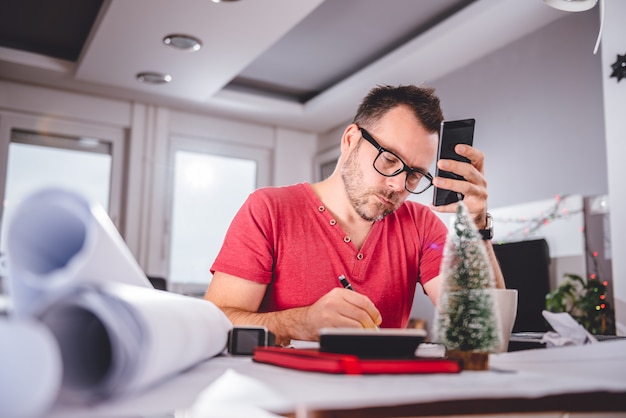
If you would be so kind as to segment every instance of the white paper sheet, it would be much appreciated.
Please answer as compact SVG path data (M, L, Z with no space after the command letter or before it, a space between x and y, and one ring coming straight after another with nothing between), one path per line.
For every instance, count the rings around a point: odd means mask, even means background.
M292 403L274 391L264 383L229 368L215 381L200 393L197 399L187 412L188 418L213 418L238 417L279 418L280 416L267 411L270 410L288 410L292 407Z
M48 389L59 394L59 404L85 404L147 388L171 376L222 352L226 348L228 333L232 325L223 312L210 302L190 297L154 289L137 263L103 208L70 191L55 189L47 189L30 196L21 203L10 220L7 238L7 256L9 271L9 291L13 304L12 315L15 321L32 319L46 326L60 351L63 378L59 387ZM28 368L34 354L26 353L13 359L16 368ZM21 402L29 402L30 389L18 395ZM26 375L29 380L37 377Z
M541 341L549 348L557 346L572 345L593 344L598 343L597 339L591 334L568 313L564 312L555 313L543 309L542 314L544 318L556 332L549 332L545 333Z
M626 391L626 339L617 339L613 341L603 341L597 344L574 345L541 349L524 350L490 356L490 365L501 370L521 370L549 375L558 375L564 377L572 376L583 379L586 383L589 391L596 382Z

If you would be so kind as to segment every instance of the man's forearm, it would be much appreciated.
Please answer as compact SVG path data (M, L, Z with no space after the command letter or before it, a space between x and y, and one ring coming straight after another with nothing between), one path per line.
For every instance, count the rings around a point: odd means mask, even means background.
M488 240L489 241L484 241L492 268L494 276L496 283L496 288L500 288L504 289L506 287L504 279L503 274L498 261L495 254L492 241Z
M276 336L277 344L284 345L288 345L292 339L297 340L317 340L319 337L317 331L309 329L306 319L308 307L294 308L281 311L263 313L251 312L235 308L221 307L223 311L235 326L244 326L249 325L264 326Z
M504 279L503 274L500 267L499 262L496 257L495 252L493 248L493 242L490 240L486 240L482 242L484 242L495 279L496 288L506 288ZM487 215L486 213L477 218L474 219L475 224L480 228L484 228L488 227L487 222Z

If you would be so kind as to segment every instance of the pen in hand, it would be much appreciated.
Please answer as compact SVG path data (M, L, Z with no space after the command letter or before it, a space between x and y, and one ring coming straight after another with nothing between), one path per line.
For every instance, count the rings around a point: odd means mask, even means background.
M344 275L343 274L338 277L338 278L340 282L343 287L344 288L349 290L354 291L354 290L352 286ZM376 329L379 329L379 326L375 324Z
M345 289L348 289L354 291L354 289L353 288L344 275L340 275L338 278L340 282Z

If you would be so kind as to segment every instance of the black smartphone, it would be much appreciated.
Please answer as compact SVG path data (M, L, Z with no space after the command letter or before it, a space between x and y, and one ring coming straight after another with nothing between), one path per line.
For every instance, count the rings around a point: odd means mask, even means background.
M466 158L461 156L454 151L456 144L466 144L471 146L473 142L475 119L462 119L464 120L444 121L441 123L439 137L437 160L442 159L449 159L466 162L470 161ZM433 195L433 205L438 206L445 205L456 202L462 197L456 192L435 187ZM435 171L435 176L439 176L454 179L465 180L462 176L436 168Z

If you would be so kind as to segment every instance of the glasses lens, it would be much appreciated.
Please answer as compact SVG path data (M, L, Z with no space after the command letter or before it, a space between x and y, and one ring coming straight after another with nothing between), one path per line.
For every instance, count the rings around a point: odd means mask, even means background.
M405 185L406 188L409 192L417 194L421 193L428 189L431 185L430 179L424 175L420 173L416 172L407 173Z
M405 166L401 159L391 152L382 151L374 161L374 168L381 174L388 177L396 176L404 172L406 173L405 187L407 191L416 194L422 193L431 186L431 180L421 173L412 171L404 171Z
M379 155L374 162L374 168L382 174L386 176L392 176L398 174L403 169L404 165L402 161L398 157L391 153L386 151L382 151Z

